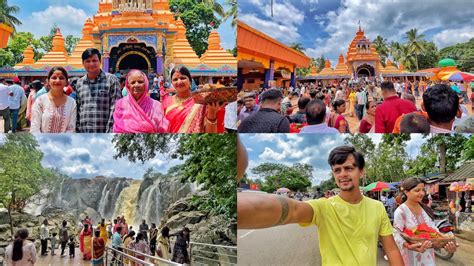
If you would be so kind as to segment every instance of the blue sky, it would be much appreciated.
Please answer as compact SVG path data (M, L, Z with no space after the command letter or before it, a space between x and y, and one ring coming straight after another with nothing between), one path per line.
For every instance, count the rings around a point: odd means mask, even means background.
M19 31L26 31L31 32L37 37L50 34L48 33L55 22L61 29L63 35L73 35L77 37L81 37L84 23L88 17L93 17L96 13L98 9L99 0L14 0L9 0L7 4L19 6L20 12L15 15L23 24L16 29ZM221 39L223 49L232 49L235 45L235 33L230 24L231 18L228 21L220 26L218 30ZM222 4L225 0L218 0ZM228 7L224 6L225 10Z
M318 185L321 181L329 179L331 170L327 161L330 151L337 146L344 145L345 134L239 134L242 141L248 152L249 158L249 165L246 173L251 178L258 178L251 173L251 169L265 162L280 163L291 166L296 163L307 163L314 167L312 185ZM406 150L411 158L415 158L418 153L421 146L425 141L422 134L411 134L411 140L407 142ZM368 136L377 144L381 142L382 134L369 134Z
M337 61L337 57L341 52L345 57L348 46L354 37L357 30L359 20L368 38L373 40L378 34L390 41L405 42L405 33L412 28L417 28L419 32L425 34L427 40L434 41L439 49L460 42L464 42L474 37L474 9L471 0L329 0L274 0L274 14L271 18L270 0L239 0L239 19L253 27L286 44L295 43L301 43L306 49L305 53L309 56L315 58L323 55L331 60L333 68Z
M39 144L39 148L44 154L42 162L44 167L58 168L64 173L73 178L92 178L99 175L110 177L124 177L137 179L141 179L148 168L153 167L156 172L166 173L170 167L181 163L179 160L172 159L166 154L160 154L143 164L141 162L133 163L124 158L120 158L116 160L112 158L116 153L115 149L112 143L113 134L37 134L36 137ZM4 139L4 135L0 134L0 140Z

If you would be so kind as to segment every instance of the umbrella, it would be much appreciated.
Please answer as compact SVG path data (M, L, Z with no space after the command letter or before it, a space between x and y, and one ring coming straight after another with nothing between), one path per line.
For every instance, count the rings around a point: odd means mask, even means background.
M280 188L276 191L280 193L285 193L291 191L290 189L286 188Z
M468 82L472 80L474 80L474 74L469 73L465 72L457 71L453 71L455 72L450 72L446 73L442 76L439 78L442 80L460 81L462 80Z
M364 188L365 191L380 191L386 189L390 189L390 185L387 183L378 181L373 183L372 183L368 185L365 187Z

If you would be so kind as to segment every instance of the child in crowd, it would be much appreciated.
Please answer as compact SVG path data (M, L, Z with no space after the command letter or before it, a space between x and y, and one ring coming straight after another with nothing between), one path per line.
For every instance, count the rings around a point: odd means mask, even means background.
M51 244L51 254L52 256L56 255L55 252L57 240L57 233L53 233L51 239L50 238Z
M75 256L75 247L76 245L74 240L74 236L72 234L70 237L70 240L68 244L69 248L69 254L70 258L74 258Z

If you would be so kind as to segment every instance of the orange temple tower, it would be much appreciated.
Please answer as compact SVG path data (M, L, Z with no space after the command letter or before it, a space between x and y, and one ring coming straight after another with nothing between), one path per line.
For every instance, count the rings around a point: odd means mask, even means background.
M34 77L45 76L52 66L62 66L66 68L71 76L81 76L85 74L82 63L82 53L85 49L94 47L100 50L102 54L102 69L106 72L126 72L131 69L138 69L148 73L154 73L163 74L169 67L182 65L187 67L194 77L235 77L237 73L237 61L232 54L221 48L219 35L213 31L209 37L209 49L200 59L190 45L186 37L186 29L181 19L170 11L168 0L99 0L98 11L93 17L86 20L82 32L82 37L71 54L67 55L63 36L59 30L53 38L53 49L45 55L38 62L34 62L34 51L30 47L24 51L24 61L12 68L0 69L0 74L13 74L17 76Z

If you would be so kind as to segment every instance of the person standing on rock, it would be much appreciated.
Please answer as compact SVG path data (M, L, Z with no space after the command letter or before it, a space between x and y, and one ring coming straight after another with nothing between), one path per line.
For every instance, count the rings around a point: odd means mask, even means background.
M61 255L59 256L63 257L67 255L64 254L69 238L67 226L67 221L63 219L62 226L59 230L59 239L61 246Z
M36 256L36 249L34 243L27 240L29 233L27 229L19 229L15 235L15 239L13 243L7 246L5 253L5 258L8 265L15 265L30 266L34 265L37 259Z
M140 224L139 228L139 232L143 234L144 239L148 244L148 233L149 227L145 220L142 220L142 224Z
M43 222L43 223L40 228L40 232L41 248L41 256L46 256L47 254L47 250L49 234L48 223L47 219L46 218Z

